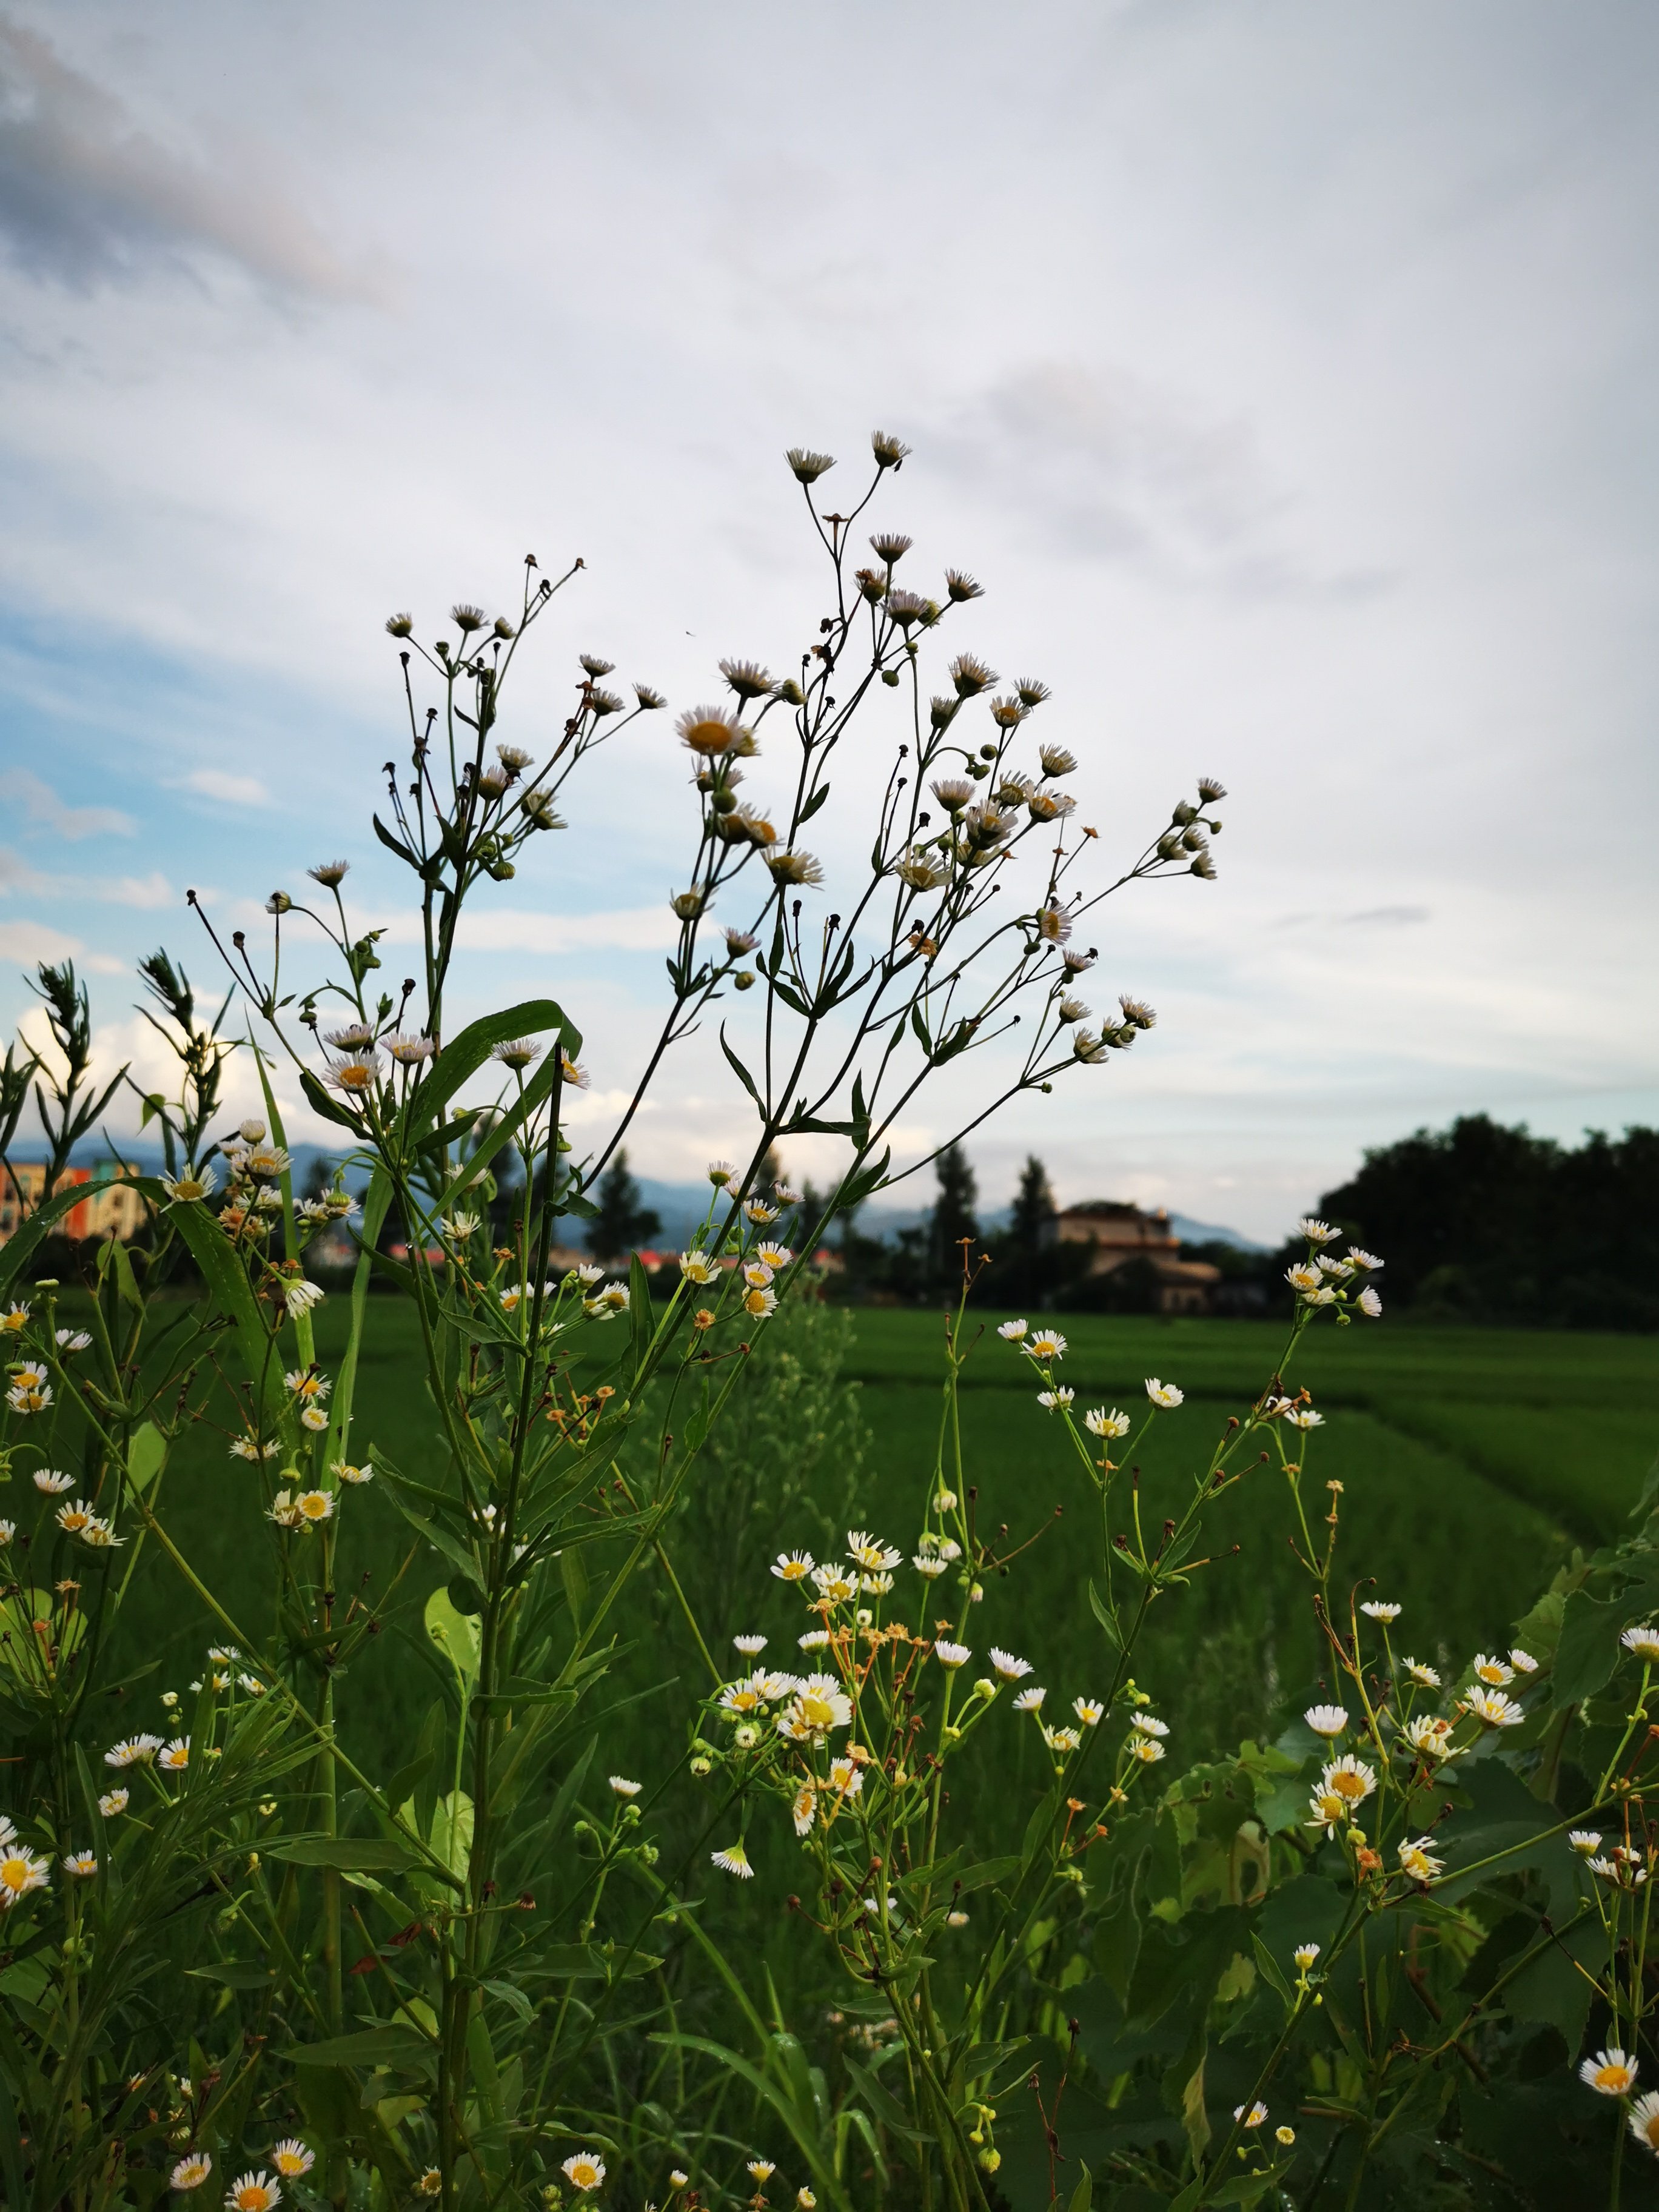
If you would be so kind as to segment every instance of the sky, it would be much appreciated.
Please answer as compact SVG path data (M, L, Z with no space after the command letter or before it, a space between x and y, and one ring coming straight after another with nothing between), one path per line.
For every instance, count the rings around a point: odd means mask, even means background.
M1078 754L1079 819L1099 827L1103 865L1130 857L1200 773L1226 782L1218 879L1132 887L1103 910L1091 997L1132 990L1159 1012L1137 1048L987 1125L971 1147L991 1203L1035 1148L1063 1200L1127 1196L1271 1237L1378 1143L1479 1109L1563 1137L1659 1117L1655 981L1655 358L1659 15L1610 2L1310 6L1277 0L914 0L907 6L486 0L462 15L417 1L0 4L0 1018L33 1025L28 963L73 956L92 989L101 1066L153 1068L131 965L163 943L207 989L218 972L185 889L233 927L318 860L349 857L354 911L398 934L400 887L368 824L402 714L387 614L408 607L428 635L456 599L510 608L528 550L550 572L585 563L533 645L502 734L534 739L567 711L574 653L598 650L682 706L716 696L722 655L788 668L816 632L824 584L782 449L820 446L859 479L878 426L912 446L878 519L914 536L913 586L957 564L987 585L955 641L1053 686L1039 732ZM584 1029L593 1131L625 1097L657 1015L691 812L667 715L623 733L474 930L458 976L465 1010L550 993ZM635 1128L635 1165L672 1180L735 1148L736 1090L704 1036ZM946 1097L905 1121L902 1159L949 1133ZM323 1133L285 1092L293 1136Z

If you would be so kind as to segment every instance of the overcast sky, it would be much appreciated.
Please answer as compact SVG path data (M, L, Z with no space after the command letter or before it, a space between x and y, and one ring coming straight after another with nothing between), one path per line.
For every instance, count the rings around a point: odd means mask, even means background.
M1228 782L1218 882L1154 885L1112 906L1097 981L1151 999L1161 1020L1136 1049L975 1140L983 1189L997 1200L1035 1146L1064 1197L1137 1196L1267 1236L1389 1137L1479 1109L1563 1135L1659 1116L1654 966L1655 310L1659 13L1619 5L1218 3L700 4L217 4L0 6L1 1014L24 1012L20 964L72 952L89 972L107 1053L136 1049L130 963L160 941L211 974L181 895L197 884L228 921L317 860L349 854L366 913L384 919L395 887L365 832L400 712L385 615L511 602L523 553L587 564L538 647L520 704L533 740L566 700L573 653L599 649L683 705L710 695L722 654L792 665L821 611L822 586L781 448L810 441L859 474L877 424L915 447L882 512L917 539L915 584L958 563L988 586L960 641L1054 686L1042 731L1079 753L1081 817L1126 855L1200 772ZM684 766L665 717L620 747L492 910L463 975L468 1005L551 989L586 1030L597 1112L622 1091L661 989L666 896L685 872ZM635 1165L678 1177L732 1145L732 1103L702 1062L638 1132Z

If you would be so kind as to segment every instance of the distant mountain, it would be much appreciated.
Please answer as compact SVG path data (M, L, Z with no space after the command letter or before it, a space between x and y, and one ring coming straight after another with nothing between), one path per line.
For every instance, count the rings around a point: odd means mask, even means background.
M1274 1249L1250 1238L1230 1226L1205 1223L1173 1211L1170 1216L1171 1229L1181 1242L1189 1243L1219 1243L1228 1244L1243 1251L1259 1253Z

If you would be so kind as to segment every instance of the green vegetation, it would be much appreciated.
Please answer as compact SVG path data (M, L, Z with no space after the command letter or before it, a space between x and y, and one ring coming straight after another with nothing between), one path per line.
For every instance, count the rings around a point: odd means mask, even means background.
M1313 1476L1345 1482L1339 1555L1408 1607L1421 1656L1499 1641L1572 1546L1616 1539L1659 1449L1659 1343L1631 1336L1415 1328L1389 1323L1321 1334L1304 1376L1332 1425L1313 1441ZM671 1559L685 1545L715 1634L749 1626L776 1632L782 1602L757 1620L767 1560L786 1543L829 1548L841 1523L860 1516L903 1544L919 1523L942 1413L944 1316L910 1310L801 1308L787 1314L762 1356L785 1367L784 1388L757 1389L712 1450L670 1541ZM1270 1726L1272 1695L1292 1701L1318 1673L1318 1644L1302 1575L1285 1544L1281 1477L1266 1468L1218 1503L1212 1524L1218 1564L1200 1575L1167 1628L1153 1616L1142 1672L1201 1740L1230 1741ZM1042 1662L1066 1677L1087 1672L1097 1642L1079 1600L1074 1534L1091 1503L1061 1430L1035 1405L1029 1376L988 1315L963 1381L969 1455L990 1518L1040 1535L1003 1600ZM1284 1330L1267 1323L1066 1316L1066 1370L1082 1401L1136 1405L1148 1374L1179 1383L1188 1402L1156 1431L1146 1475L1151 1510L1160 1512L1227 1413L1247 1404L1269 1375ZM187 1556L258 1641L270 1602L266 1555L246 1542L246 1519L258 1478L205 1424L180 1443L165 1478L172 1527ZM413 1312L400 1301L375 1298L358 1374L358 1442L422 1479L441 1461ZM430 1697L420 1604L442 1575L428 1557L414 1559L386 1610L386 1629L356 1661L346 1725L374 1737L417 1721ZM386 1494L370 1486L341 1529L341 1589L390 1589L414 1539ZM159 1577L136 1583L121 1628L136 1661L195 1650L201 1626ZM657 1675L696 1672L696 1653L659 1588ZM319 1359L336 1364L346 1330L344 1303L331 1299L316 1316Z

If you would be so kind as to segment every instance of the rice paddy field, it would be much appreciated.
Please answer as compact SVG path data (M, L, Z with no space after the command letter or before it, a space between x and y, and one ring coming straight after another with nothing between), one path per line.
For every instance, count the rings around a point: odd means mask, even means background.
M1641 1492L1659 1444L1659 1341L1628 1337L1438 1331L1383 1325L1313 1332L1298 1372L1326 1416L1310 1444L1307 1481L1322 1510L1328 1480L1343 1484L1337 1581L1401 1604L1395 1648L1455 1670L1474 1649L1497 1649L1572 1549L1616 1538ZM910 1551L933 1473L942 1407L942 1319L920 1311L809 1308L781 1319L763 1346L735 1446L704 1462L699 1492L670 1529L669 1553L713 1650L735 1674L734 1632L764 1632L773 1662L787 1666L805 1619L799 1596L767 1571L778 1548L804 1544L822 1558L855 1521ZM786 1901L801 1871L782 1807L757 1809L749 1832L758 1880L709 1886L706 1857L732 1823L732 1806L684 1767L710 1675L665 1577L653 1568L623 1605L611 1671L556 1752L550 1790L592 1741L595 1772L640 1778L669 1880L704 1895L705 1925L754 1979L768 1972L786 2017L803 2026L840 2019L837 1970L790 1923ZM1261 1468L1212 1505L1203 1546L1214 1562L1154 1608L1135 1658L1136 1679L1171 1726L1171 1772L1244 1740L1272 1740L1321 1684L1321 1646L1307 1578L1291 1553L1285 1479ZM977 1486L980 1525L1036 1539L972 1609L967 1635L980 1653L994 1641L1028 1656L1058 1701L1102 1687L1112 1659L1087 1599L1101 1558L1097 1502L1058 1424L1036 1405L1033 1379L988 1313L962 1389L965 1480ZM1068 1317L1066 1370L1081 1403L1142 1407L1147 1376L1179 1384L1187 1401L1157 1424L1143 1458L1143 1510L1178 1510L1229 1413L1249 1404L1273 1371L1284 1334L1267 1324ZM374 1776L398 1768L444 1682L421 1620L425 1595L448 1571L416 1547L383 1484L352 1493L341 1527L339 1589L368 1591L384 1627L337 1685L346 1747ZM205 1425L179 1442L161 1479L161 1510L181 1547L257 1646L268 1636L275 1575L254 1472ZM359 1382L354 1458L381 1450L411 1474L438 1471L411 1315L391 1297L376 1300ZM185 1686L221 1632L161 1560L136 1578L118 1632L131 1698L130 1726L155 1725L156 1692ZM1011 1716L977 1733L952 1772L953 1832L981 1857L1018 1845L1043 1756L1036 1730ZM890 1603L922 1627L958 1598L947 1583L921 1586L906 1566ZM687 2004L710 2033L722 2028L720 1993L694 1974ZM337 1358L343 1317L332 1299L319 1311L320 1359ZM790 1385L815 1360L816 1389Z
M1294 1379L1310 1387L1327 1423L1310 1440L1306 1484L1322 1508L1328 1479L1342 1482L1338 1583L1364 1578L1406 1607L1396 1635L1420 1657L1452 1656L1501 1638L1570 1553L1618 1536L1659 1451L1659 1340L1626 1336L1418 1328L1389 1322L1310 1333ZM748 1627L793 1644L797 1600L766 1572L774 1549L797 1542L823 1552L836 1515L851 1512L908 1551L934 1464L940 1424L943 1322L937 1314L871 1307L836 1320L842 1370L862 1450L837 1443L803 1490L788 1477L811 1441L782 1429L726 1511L727 1471L711 1466L684 1536L670 1544L689 1590L714 1592L709 1546L722 1557L710 1638ZM1090 1686L1105 1662L1085 1588L1100 1555L1097 1506L1060 1425L1036 1406L1031 1376L987 1314L962 1386L965 1478L978 1486L981 1524L1038 1539L974 1611L981 1638L1023 1650L1066 1695ZM1136 1674L1196 1739L1220 1743L1273 1729L1276 1712L1318 1678L1320 1656L1306 1578L1290 1553L1284 1479L1264 1468L1212 1506L1202 1550L1216 1559L1152 1613ZM1157 1423L1144 1462L1143 1507L1152 1518L1180 1506L1220 1426L1273 1372L1284 1332L1267 1322L1067 1316L1065 1373L1083 1404L1143 1405L1146 1376L1178 1383L1187 1403ZM366 1573L384 1608L386 1632L341 1692L347 1732L370 1740L413 1726L433 1693L418 1611L438 1572L426 1557L407 1558L410 1534L382 1492L355 1493L343 1534L343 1589ZM258 1641L268 1605L270 1571L252 1492L258 1478L204 1428L180 1443L163 1479L163 1511L179 1543ZM411 1474L435 1471L431 1419L410 1313L378 1298L358 1387L355 1455L377 1445ZM166 1680L204 1638L186 1594L152 1571L136 1584L123 1631ZM683 1620L661 1589L653 1594L653 1632L619 1656L620 1677L690 1710L700 1680ZM333 1300L320 1310L319 1356L327 1364L344 1318Z

